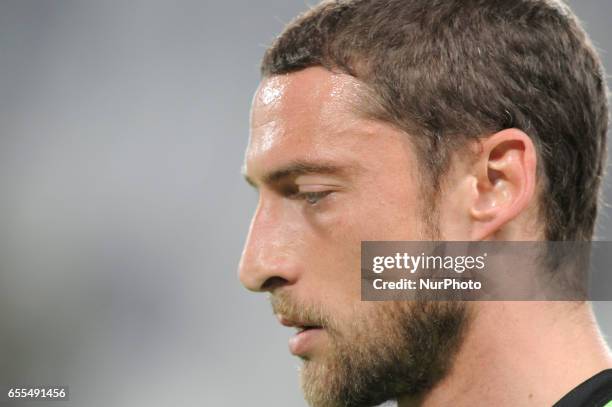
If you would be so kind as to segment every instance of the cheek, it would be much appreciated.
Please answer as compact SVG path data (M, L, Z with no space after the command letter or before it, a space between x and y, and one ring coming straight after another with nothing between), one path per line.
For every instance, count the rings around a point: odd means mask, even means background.
M309 212L306 217L307 230L302 246L304 250L299 254L308 265L310 285L318 291L315 293L330 310L338 310L339 306L346 312L361 300L361 242L367 240L413 240L419 236L419 227L416 216L417 211L416 198L410 195L410 189L384 185L388 193L382 194L379 190L372 188L361 188L359 193L355 192L340 196L326 210Z
M420 235L421 225L422 220L419 216L419 208L413 197L405 196L390 195L382 199L375 207L359 216L362 220L358 228L359 240L381 241L398 240L417 240Z
M361 299L361 280L360 275L361 239L359 234L356 230L356 223L351 221L350 217L338 216L325 225L325 229L320 234L311 236L314 241L310 244L303 255L304 260L309 263L308 284L314 290L312 298L318 298L320 302L332 315L343 314L357 301Z

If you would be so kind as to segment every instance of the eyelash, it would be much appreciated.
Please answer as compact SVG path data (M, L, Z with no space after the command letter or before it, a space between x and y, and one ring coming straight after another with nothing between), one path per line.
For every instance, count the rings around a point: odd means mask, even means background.
M307 192L295 193L293 196L294 199L304 200L310 205L314 205L318 204L320 200L324 198L328 195L332 193L332 191L320 191L316 192Z

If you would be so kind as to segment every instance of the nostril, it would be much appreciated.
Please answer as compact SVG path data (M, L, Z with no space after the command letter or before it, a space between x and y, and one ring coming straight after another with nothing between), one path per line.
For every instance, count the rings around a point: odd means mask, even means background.
M261 290L266 291L272 291L277 288L281 287L289 283L288 282L288 281L281 277L276 276L268 278L263 284L262 283Z

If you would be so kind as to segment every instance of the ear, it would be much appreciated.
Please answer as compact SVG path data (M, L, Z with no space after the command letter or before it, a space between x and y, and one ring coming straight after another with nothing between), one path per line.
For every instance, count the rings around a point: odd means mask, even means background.
M530 138L523 131L516 129L507 129L494 134L480 142L481 149L473 168L476 181L473 185L472 198L470 212L472 224L470 237L474 240L484 240L498 233L509 222L518 216L528 207L535 195L537 162L535 146Z

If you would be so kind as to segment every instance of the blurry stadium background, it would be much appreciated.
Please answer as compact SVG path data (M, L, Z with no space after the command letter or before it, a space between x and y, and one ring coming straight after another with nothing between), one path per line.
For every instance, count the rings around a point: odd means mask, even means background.
M306 406L299 391L296 366L300 363L286 349L291 331L277 324L263 295L247 293L237 280L237 264L257 195L241 180L240 167L248 133L248 109L259 79L258 64L265 47L291 18L308 6L301 0L219 1L178 0L78 1L1 0L0 11L0 384L68 384L72 401L51 403L56 406ZM570 1L601 52L609 72L612 68L612 30L609 25L612 2L592 0ZM598 316L605 334L612 334L612 303L597 303ZM612 222L608 207L600 217L599 240L612 240ZM607 188L607 202L612 201L612 189ZM42 402L18 404L41 406Z

